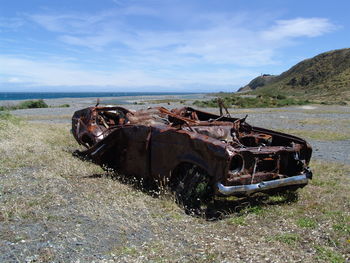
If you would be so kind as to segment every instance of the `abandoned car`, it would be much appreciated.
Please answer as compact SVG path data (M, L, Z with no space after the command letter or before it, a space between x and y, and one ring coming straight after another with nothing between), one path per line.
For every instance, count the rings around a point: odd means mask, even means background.
M129 110L122 107L100 107L96 106L80 110L75 112L72 119L72 131L77 142L88 149L78 153L105 167L111 168L127 177L135 177L144 182L162 182L175 192L176 197L185 207L192 208L199 207L210 198L214 196L248 196L258 192L277 192L304 187L313 176L308 166L312 151L311 146L303 139L290 135L250 125L246 122L246 118L240 119L227 116L221 116L187 107L169 110L162 107L151 108L135 111Z

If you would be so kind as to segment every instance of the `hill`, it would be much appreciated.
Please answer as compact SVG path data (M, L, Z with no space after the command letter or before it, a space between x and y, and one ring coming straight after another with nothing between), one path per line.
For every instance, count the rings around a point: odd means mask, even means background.
M270 77L265 80L264 75L254 79L246 86L240 89L239 91L256 90L260 92L277 93L281 93L296 96L303 96L310 99L336 101L350 99L350 48L328 51L312 58L302 61L280 75ZM251 85L260 81L261 85Z
M268 74L264 74L255 78L251 81L245 86L240 88L238 91L239 92L244 92L254 90L257 88L259 88L264 86L267 84L271 83L271 81L277 76Z

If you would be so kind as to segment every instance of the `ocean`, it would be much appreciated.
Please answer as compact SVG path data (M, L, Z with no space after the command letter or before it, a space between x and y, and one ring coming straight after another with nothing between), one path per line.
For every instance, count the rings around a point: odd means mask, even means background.
M179 93L173 92L175 93L163 92L0 92L0 100L20 100L43 99L67 98L82 98L93 97L97 98L102 97L115 97L136 96L141 96L164 95L190 95L195 93Z

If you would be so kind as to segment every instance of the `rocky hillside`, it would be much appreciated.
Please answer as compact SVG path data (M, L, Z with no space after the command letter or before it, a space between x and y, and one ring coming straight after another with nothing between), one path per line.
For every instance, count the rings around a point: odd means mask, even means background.
M258 77L248 84L249 88L241 88L240 91L245 90L250 90L259 89L259 91L279 92L297 96L307 96L311 98L329 99L331 100L341 98L348 101L350 97L350 48L346 48L323 53L310 59L307 59L297 64L279 76L271 77L261 85L249 85L263 78L264 81L264 76Z
M254 90L257 88L259 88L264 86L267 84L271 83L271 82L276 76L268 74L264 74L255 78L251 81L246 86L242 87L238 90L238 92L242 92Z

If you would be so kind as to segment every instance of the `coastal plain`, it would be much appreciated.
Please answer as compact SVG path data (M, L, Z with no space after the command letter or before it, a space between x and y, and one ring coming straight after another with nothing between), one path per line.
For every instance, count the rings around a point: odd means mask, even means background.
M12 116L0 119L0 177L0 262L7 262L308 262L346 262L350 260L350 203L349 199L350 185L350 106L309 105L280 108L248 109L229 109L232 116L242 118L248 115L247 122L252 125L286 132L306 139L313 147L313 157L310 165L314 173L314 178L308 186L299 190L297 195L283 195L231 201L225 204L220 218L212 221L187 215L175 202L174 197L166 191L153 196L113 173L91 163L74 157L71 153L80 148L70 133L71 117L76 110L96 104L96 98L65 99L45 99L50 108L16 110L11 112ZM211 98L201 94L193 95L125 97L121 98L100 98L101 104L118 104L123 107L133 109L161 106L168 108L192 106L193 100ZM218 108L203 108L202 110L218 113ZM70 104L68 108L56 108L63 104ZM2 105L17 102L1 101Z

